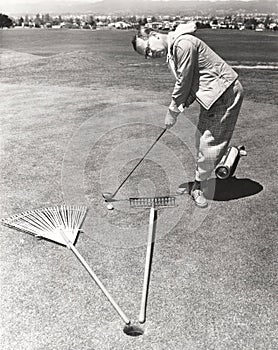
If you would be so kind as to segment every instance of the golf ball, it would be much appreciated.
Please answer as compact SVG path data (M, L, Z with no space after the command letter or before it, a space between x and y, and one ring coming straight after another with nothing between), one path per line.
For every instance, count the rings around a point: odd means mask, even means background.
M108 211L109 210L113 210L114 208L112 204L110 202L107 206Z

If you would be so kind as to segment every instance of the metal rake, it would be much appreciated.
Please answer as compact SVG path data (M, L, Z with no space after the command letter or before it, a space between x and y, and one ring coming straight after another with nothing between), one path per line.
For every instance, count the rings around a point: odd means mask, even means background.
M146 319L146 314L148 293L149 287L151 268L155 239L157 220L157 213L158 209L168 208L176 206L175 200L175 196L164 196L160 197L134 197L129 199L131 208L149 208L150 210L148 235L146 252L145 269L144 274L142 294L141 301L140 310L138 319L140 323L144 323Z

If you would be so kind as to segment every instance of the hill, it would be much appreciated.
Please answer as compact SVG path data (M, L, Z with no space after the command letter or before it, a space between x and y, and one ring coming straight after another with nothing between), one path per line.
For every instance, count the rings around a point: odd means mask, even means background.
M248 1L231 0L225 1L209 1L205 0L193 1L180 1L174 0L170 1L132 0L105 0L97 2L83 1L78 2L74 1L59 2L53 1L43 1L36 3L28 3L28 0L26 3L10 4L1 5L0 12L6 13L10 15L20 15L41 13L60 14L70 14L91 13L97 15L176 15L198 15L226 13L231 14L241 12L252 13L256 12L261 13L278 13L278 8L277 1L273 0L263 1L262 0Z

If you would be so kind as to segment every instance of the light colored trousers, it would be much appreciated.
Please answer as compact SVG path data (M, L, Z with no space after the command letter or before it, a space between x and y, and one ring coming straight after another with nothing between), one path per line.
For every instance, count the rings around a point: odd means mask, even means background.
M237 120L243 100L243 87L237 79L214 104L208 111L201 106L198 125L195 137L197 153L197 162L195 179L198 181L203 181L208 179L226 151L229 145Z

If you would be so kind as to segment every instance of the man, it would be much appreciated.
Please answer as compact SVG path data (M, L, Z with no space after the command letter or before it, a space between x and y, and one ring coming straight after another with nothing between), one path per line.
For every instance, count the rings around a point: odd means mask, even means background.
M165 118L165 124L168 129L176 123L178 116L184 107L188 107L196 100L200 105L198 128L196 135L197 162L196 167L195 180L190 192L197 206L202 208L207 206L207 200L204 195L203 189L212 172L226 151L232 136L241 106L243 98L243 90L238 78L238 74L206 44L193 34L197 29L195 23L191 22L186 24L180 24L174 32L164 33L151 32L146 35L139 34L135 36L132 42L134 49L139 53L152 58L166 56L170 68L175 76L176 82L172 94L172 99ZM180 188L179 193L186 192L185 188Z

